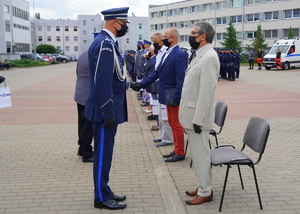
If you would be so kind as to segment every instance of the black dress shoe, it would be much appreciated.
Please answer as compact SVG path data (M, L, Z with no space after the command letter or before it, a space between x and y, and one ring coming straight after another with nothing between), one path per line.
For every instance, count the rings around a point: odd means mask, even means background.
M82 158L82 162L94 162L94 157L93 156L89 158Z
M174 155L176 153L173 151L168 154L164 154L163 156L164 158L168 158Z
M180 161L185 159L185 156L184 155L180 155L174 154L174 155L164 160L167 162L175 162Z
M140 105L144 107L149 106L149 103L143 103Z
M94 206L95 208L99 208L101 209L103 208L112 210L121 209L127 208L125 207L128 206L124 203L120 203L114 200L109 200L101 202L94 201Z
M118 201L124 201L126 199L126 195L114 195L113 193L112 198L113 200Z

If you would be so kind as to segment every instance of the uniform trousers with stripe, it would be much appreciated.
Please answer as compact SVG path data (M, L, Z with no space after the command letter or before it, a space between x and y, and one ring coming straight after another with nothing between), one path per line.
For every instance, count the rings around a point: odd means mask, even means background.
M179 120L178 116L179 114L179 106L173 107L167 105L167 107L168 121L172 129L173 136L174 142L174 150L175 154L180 155L184 155L184 129L180 123Z
M94 133L94 163L93 167L94 185L94 193L95 201L100 202L106 201L112 199L112 192L110 187L108 186L110 169L113 155L114 144L114 140L117 130L117 124L114 124L110 130L103 129L103 123L92 122L93 129Z

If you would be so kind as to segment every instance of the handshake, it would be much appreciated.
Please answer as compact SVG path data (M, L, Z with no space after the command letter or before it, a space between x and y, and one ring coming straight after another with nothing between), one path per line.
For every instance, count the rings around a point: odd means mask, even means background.
M138 82L131 82L130 87L131 88L135 91L139 91L142 87L143 88L142 84Z

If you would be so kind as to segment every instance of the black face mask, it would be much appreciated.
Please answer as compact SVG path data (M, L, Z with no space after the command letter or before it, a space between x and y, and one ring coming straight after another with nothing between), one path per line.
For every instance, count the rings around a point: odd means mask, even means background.
M152 57L152 53L150 51L148 54L149 59L150 58Z
M197 36L189 36L189 43L192 48L196 50L197 50L201 43L201 40L200 42L196 42L196 38L200 36L201 35Z
M154 48L158 50L162 49L161 48L158 43L153 43Z
M170 37L162 40L164 45L168 47L170 47L172 43L173 42L169 42L168 39L172 38Z
M142 49L141 48L140 46L137 46L137 49L138 51Z
M157 56L159 50L158 49L154 49L154 52Z
M116 29L117 37L121 37L125 35L128 29L128 26L127 25L123 25L118 22L116 23L119 23L121 25L121 29L119 30L118 30L115 28Z

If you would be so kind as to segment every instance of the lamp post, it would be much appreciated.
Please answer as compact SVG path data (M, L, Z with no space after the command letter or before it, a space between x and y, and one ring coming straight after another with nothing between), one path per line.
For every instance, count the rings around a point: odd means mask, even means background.
M34 30L33 28L34 32L33 31L34 36L33 49L34 55L34 59L36 62L36 38L37 40L36 35L36 23L35 8L35 0L33 0L33 26Z

